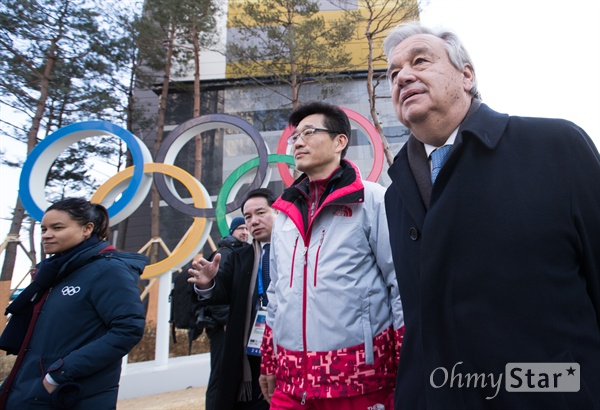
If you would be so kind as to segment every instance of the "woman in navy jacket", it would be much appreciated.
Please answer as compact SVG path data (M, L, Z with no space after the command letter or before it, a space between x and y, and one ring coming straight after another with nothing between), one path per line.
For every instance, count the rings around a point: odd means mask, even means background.
M147 263L145 255L118 252L106 242L109 233L108 214L104 206L92 204L84 199L71 198L60 201L49 207L42 220L42 245L46 253L54 255L41 262L32 282L6 310L13 315L0 339L0 348L11 354L18 354L16 362L0 393L0 409L49 408L80 409L114 409L116 406L122 359L139 341L144 334L145 316L138 289L139 277Z

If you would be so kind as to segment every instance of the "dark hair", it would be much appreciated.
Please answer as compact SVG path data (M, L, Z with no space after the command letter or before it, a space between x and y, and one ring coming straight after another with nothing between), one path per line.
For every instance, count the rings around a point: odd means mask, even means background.
M241 209L243 214L245 203L250 199L256 197L262 197L266 199L269 207L275 202L276 198L273 192L266 188L258 188L248 192L244 200L241 205Z
M69 214L71 218L79 223L82 227L91 221L94 225L92 236L96 236L101 240L107 240L110 234L109 225L109 217L107 209L103 206L99 204L93 204L82 198L68 198L56 202L49 207L46 211L54 210L63 211Z
M350 145L351 131L351 127L349 119L345 112L338 106L320 101L314 101L305 104L296 109L290 116L288 121L289 125L295 127L305 118L314 114L321 114L325 116L324 124L325 128L341 134L345 134L348 139L348 143L341 154L341 158L344 158Z

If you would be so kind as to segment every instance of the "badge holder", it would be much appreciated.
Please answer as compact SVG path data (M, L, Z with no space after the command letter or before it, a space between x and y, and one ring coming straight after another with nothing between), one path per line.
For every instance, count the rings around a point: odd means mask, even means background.
M267 312L265 308L261 306L261 308L257 311L256 315L250 334L246 350L246 354L254 356L261 356L261 352L260 349L262 342L266 326L266 320Z

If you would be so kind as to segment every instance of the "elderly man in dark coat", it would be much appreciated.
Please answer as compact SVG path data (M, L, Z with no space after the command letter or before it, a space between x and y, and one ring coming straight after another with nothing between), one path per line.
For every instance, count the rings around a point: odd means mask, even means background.
M392 249L405 316L406 330L396 386L395 405L397 409L600 409L600 155L585 131L566 120L515 117L495 112L480 101L472 61L456 36L450 32L435 32L410 22L393 30L384 43L388 60L393 104L399 119L412 133L388 171L393 181L385 196Z

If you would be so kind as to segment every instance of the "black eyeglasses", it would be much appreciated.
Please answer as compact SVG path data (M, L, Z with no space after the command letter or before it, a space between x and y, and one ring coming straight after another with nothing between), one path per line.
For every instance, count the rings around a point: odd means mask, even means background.
M301 138L305 141L313 135L318 132L323 132L339 134L335 131L327 130L329 129L317 128L308 128L304 130L293 134L287 139L288 145L293 145L299 139L297 138Z

